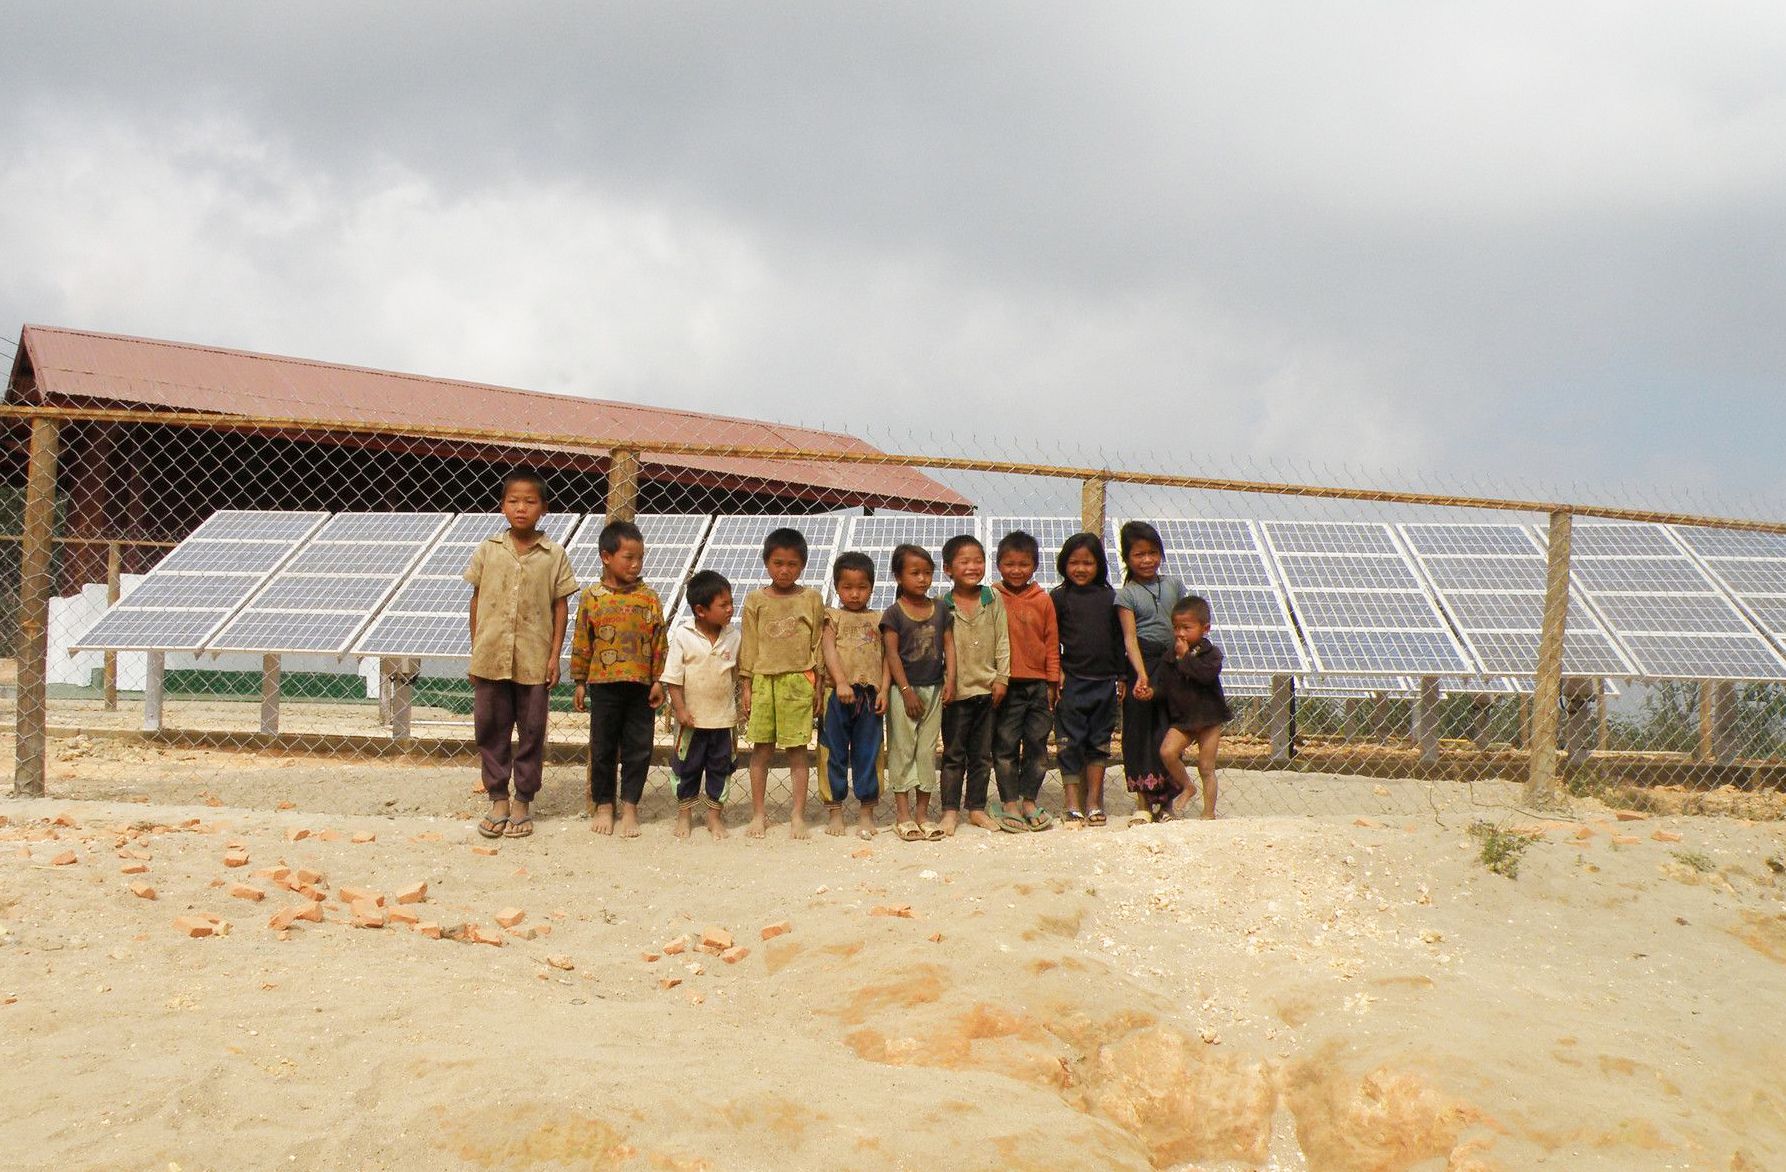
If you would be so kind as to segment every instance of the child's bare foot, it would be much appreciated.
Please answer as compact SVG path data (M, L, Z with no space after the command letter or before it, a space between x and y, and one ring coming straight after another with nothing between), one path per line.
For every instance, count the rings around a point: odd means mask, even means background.
M953 836L956 832L959 822L959 813L955 810L946 810L943 815L940 825L944 836Z
M841 805L830 807L826 829L826 834L835 837L845 835L846 827Z
M1216 820L1218 816L1214 806L1205 806L1201 814L1201 820Z
M874 806L864 806L859 808L858 824L856 832L857 837L864 840L872 839L876 833L876 826L874 820Z
M623 802L618 830L621 837L632 838L639 837L641 832L637 819L637 808L635 804Z
M690 836L692 828L692 809L688 806L679 806L678 812L673 832L674 837L686 839Z
M764 837L766 833L766 816L761 812L755 813L747 825L745 833L747 837L758 838Z
M710 807L706 814L706 826L713 838L722 840L730 836L724 821L722 809Z
M612 835L614 827L614 811L611 804L603 804L596 807L592 822L592 831L597 834L604 835Z
M1183 817L1189 812L1191 799L1197 796L1197 790L1195 786L1191 786L1174 797L1170 804L1173 815Z
M794 839L805 839L809 837L809 830L803 818L799 815L793 815L790 822L790 837Z
M969 812L968 817L970 824L983 829L995 831L999 829L997 824L984 809L977 809Z

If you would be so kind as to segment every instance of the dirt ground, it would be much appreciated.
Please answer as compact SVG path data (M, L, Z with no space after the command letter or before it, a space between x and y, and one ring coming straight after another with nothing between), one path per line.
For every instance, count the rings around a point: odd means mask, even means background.
M249 755L84 739L53 742L49 798L0 801L0 1069L9 1167L71 1169L811 1168L1754 1169L1786 1167L1786 831L1777 823L1577 804L1540 814L1489 788L1298 774L1227 774L1223 821L1007 835L968 830L940 844L846 838L673 840L660 798L640 840L597 839L583 820L575 770L552 770L536 836L480 854L468 767ZM1484 867L1475 819L1537 834L1511 879ZM436 926L355 927L349 887L385 898L361 917L408 916ZM280 910L315 908L323 920L268 926ZM723 957L700 949L709 934L749 950ZM398 905L398 891L420 881L426 898Z

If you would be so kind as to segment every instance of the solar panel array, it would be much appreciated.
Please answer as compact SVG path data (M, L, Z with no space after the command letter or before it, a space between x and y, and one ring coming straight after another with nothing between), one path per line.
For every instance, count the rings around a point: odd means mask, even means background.
M1283 589L1265 555L1266 551L1254 522L1242 520L1165 519L1154 522L1165 548L1160 573L1182 580L1189 592L1208 598L1212 612L1212 639L1224 652L1225 671L1294 674L1308 671L1309 660L1289 615Z
M452 518L448 513L367 513L335 514L205 646L212 651L344 653Z
M500 513L460 514L448 525L353 647L354 654L373 656L470 658L468 611L472 588L462 577L475 550L488 537L506 531L507 521ZM538 526L549 539L562 544L577 525L579 514L547 514Z
M128 650L197 650L205 643L266 580L329 516L322 512L228 511L216 512L151 570L128 597L109 609L72 646L83 649Z
M763 541L772 530L785 527L800 530L808 544L808 558L799 582L829 595L831 561L843 548L840 543L848 516L841 514L722 516L715 518L695 569L718 571L731 583L735 606L740 614L746 593L770 585L762 554ZM687 608L677 607L678 615Z
M1712 578L1745 609L1756 624L1771 637L1777 646L1786 647L1786 535L1683 527L1673 527L1673 535L1707 568Z
M1403 539L1432 584L1442 607L1489 677L1534 677L1536 672L1546 589L1546 552L1531 530L1517 524L1478 524L1426 523L1398 525ZM1629 676L1635 671L1627 657L1573 590L1565 627L1563 674L1585 676Z
M1786 680L1786 661L1664 526L1636 523L1583 523L1572 527L1571 577L1600 617L1623 644L1638 672L1645 677L1714 680Z
M860 551L870 556L876 564L875 583L868 605L871 610L884 610L893 603L897 589L891 568L891 552L900 544L914 544L925 548L932 555L936 572L933 578L933 591L948 588L949 581L943 572L942 547L949 538L965 533L986 544L975 517L882 513L850 518L846 539L840 550ZM990 563L987 568L988 583L996 579L996 569Z
M1266 521L1262 529L1301 626L1316 671L1344 674L1477 675L1478 671L1428 593L1414 565L1386 523Z

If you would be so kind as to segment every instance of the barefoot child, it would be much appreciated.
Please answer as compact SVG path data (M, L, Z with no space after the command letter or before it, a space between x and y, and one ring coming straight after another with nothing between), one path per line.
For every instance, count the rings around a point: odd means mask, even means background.
M766 790L768 765L776 747L787 751L793 791L790 837L807 838L804 810L809 777L808 747L819 698L816 682L824 607L818 591L798 584L807 560L808 547L804 536L793 528L779 528L767 535L761 555L772 584L750 592L744 601L738 669L742 692L741 703L752 748L749 764L753 817L745 833L756 838L766 833Z
M599 581L585 589L580 599L572 646L573 706L577 712L588 711L590 719L590 794L596 808L592 829L602 835L614 834L617 769L621 836L638 837L637 805L642 796L652 751L654 710L663 702L662 674L667 652L665 622L658 596L641 581L645 545L639 528L627 521L613 521L604 526L597 541L603 571Z
M894 792L897 836L906 841L942 839L943 830L927 818L931 793L936 788L935 751L943 705L952 697L954 682L952 613L928 596L935 569L931 555L920 546L901 543L891 554L891 568L899 590L894 603L883 613L880 623L886 665L899 700L888 707L887 788ZM914 812L912 792L917 794Z
M1163 732L1158 701L1152 682L1173 643L1170 615L1185 592L1182 582L1159 573L1165 546L1156 528L1145 521L1128 521L1118 531L1126 578L1116 597L1117 616L1121 625L1129 672L1127 694L1122 704L1123 756L1126 786L1136 799L1135 822L1151 821L1173 794L1159 753Z
M704 570L690 578L684 592L692 612L692 619L671 629L662 681L678 727L671 767L677 779L678 814L674 834L679 838L689 837L697 797L704 801L706 826L715 839L727 838L722 804L730 775L734 771L733 734L737 719L737 668L740 634L731 624L733 609L731 584L716 571Z
M1021 530L1008 533L996 546L1000 581L995 588L1004 606L1008 623L1011 675L1005 697L996 714L993 741L993 764L1002 809L994 821L1006 831L1041 831L1053 825L1051 815L1036 804L1047 765L1047 739L1061 685L1058 623L1052 598L1033 581L1040 553L1035 537Z
M950 538L943 546L944 570L954 584L941 603L950 613L955 656L953 697L944 701L941 725L943 752L941 787L944 812L941 827L947 837L955 833L964 803L970 823L985 830L999 829L985 808L992 762L992 738L996 711L1007 691L1010 668L1008 624L1000 594L983 584L986 566L985 549L976 538L964 534Z
M550 691L559 681L559 659L567 618L569 596L576 594L576 581L565 551L536 528L549 508L543 481L536 473L517 470L503 479L501 509L509 529L477 545L463 576L473 588L468 611L472 649L469 671L474 687L474 733L480 752L484 790L492 805L477 827L483 837L524 837L533 833L530 805L541 785Z
M1063 682L1055 713L1055 735L1067 806L1064 817L1069 827L1086 825L1088 809L1103 823L1103 785L1120 696L1123 642L1115 610L1115 593L1108 581L1107 557L1099 536L1084 531L1067 539L1057 558L1057 569L1063 581L1050 592L1058 624Z
M883 737L882 719L887 707L889 680L879 629L880 615L867 608L874 584L875 564L865 553L850 551L839 555L833 564L833 583L841 606L827 609L820 643L830 687L819 735L827 753L828 813L827 833L835 836L844 834L843 802L849 793L852 774L858 807L858 838L869 839L875 835L874 817L879 795L878 760Z
M1199 774L1202 781L1202 816L1206 821L1216 817L1217 785L1215 765L1222 723L1233 718L1220 682L1223 660L1221 649L1208 640L1212 614L1208 601L1192 594L1178 601L1171 613L1175 647L1154 681L1160 694L1167 727L1161 746L1161 759L1177 790L1168 814L1181 817L1198 791L1183 763L1182 756L1189 745L1197 745Z

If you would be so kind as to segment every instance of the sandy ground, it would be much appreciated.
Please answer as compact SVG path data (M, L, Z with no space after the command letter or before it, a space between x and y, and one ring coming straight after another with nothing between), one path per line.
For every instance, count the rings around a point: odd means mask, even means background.
M674 841L660 812L635 842L596 838L580 818L575 771L553 770L537 836L479 855L465 767L346 762L62 741L54 745L49 799L0 801L0 1095L6 1103L9 1168L970 1168L1786 1168L1786 837L1780 824L1662 814L1627 822L1594 802L1538 817L1508 807L1512 796L1464 787L1294 775L1229 775L1232 819L1009 836L970 831L935 845L845 838ZM500 945L433 939L408 926L353 927L343 887L395 894L423 880L427 898L403 909L448 930L467 924ZM1466 829L1477 816L1542 832L1513 880L1488 872ZM324 921L274 931L270 916L311 902L258 872L283 865L322 873ZM190 939L174 921L208 914L228 923L228 934ZM698 948L710 928L749 950L732 964ZM268 893L257 903L230 895L237 883ZM495 917L511 907L526 917L504 932ZM225 866L233 843L250 862Z

